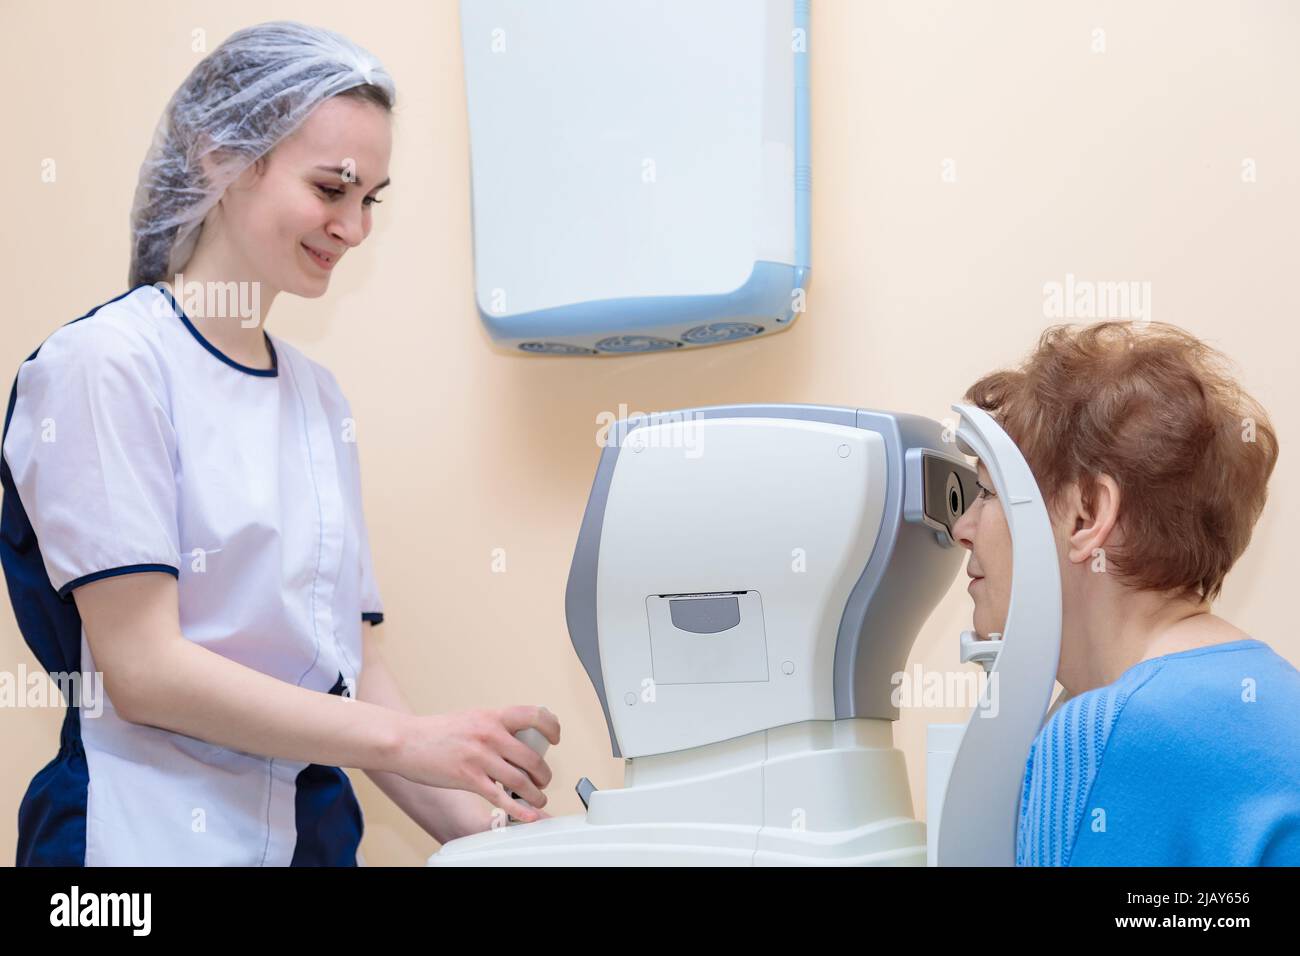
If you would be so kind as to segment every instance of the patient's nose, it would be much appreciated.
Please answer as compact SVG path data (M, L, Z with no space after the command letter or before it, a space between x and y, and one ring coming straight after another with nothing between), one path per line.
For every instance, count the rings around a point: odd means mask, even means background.
M975 524L972 514L973 506L964 512L953 526L953 536L956 541L969 550L973 550L973 539Z

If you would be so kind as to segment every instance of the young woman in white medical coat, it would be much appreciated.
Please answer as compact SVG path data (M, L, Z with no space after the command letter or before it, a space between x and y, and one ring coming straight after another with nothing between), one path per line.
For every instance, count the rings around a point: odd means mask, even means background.
M361 506L359 465L348 403L331 373L262 327L277 295L323 296L333 270L370 232L377 196L390 179L392 80L373 57L340 36L294 23L270 23L239 32L199 64L169 104L141 173L134 210L130 290L55 330L19 369L9 401L0 467L4 490L0 553L16 617L29 646L50 674L102 672L106 699L99 717L69 702L56 758L34 778L19 809L19 865L354 865L362 831L361 812L342 767L364 768L387 795L440 842L487 828L501 811L526 821L540 815L506 793L541 808L551 771L514 733L531 726L558 743L560 726L546 710L530 706L426 716L413 714L365 633L384 617ZM185 309L185 289L259 290L260 316Z

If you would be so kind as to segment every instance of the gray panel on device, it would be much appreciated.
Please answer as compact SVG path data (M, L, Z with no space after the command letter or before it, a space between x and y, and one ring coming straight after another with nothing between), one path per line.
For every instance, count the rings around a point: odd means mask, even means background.
M739 600L734 596L717 598L679 599L669 601L671 622L676 628L698 634L712 634L736 627L740 621Z
M905 458L909 448L925 448L953 455L954 445L943 440L943 426L920 416L833 406L793 404L755 404L699 407L632 417L612 424L600 459L577 541L566 590L566 620L574 648L596 690L607 722L614 756L621 756L605 694L597 631L596 590L601 534L610 486L622 442L631 431L647 425L713 418L758 417L815 421L866 429L881 434L886 448L886 496L882 525L873 552L847 601L838 629L833 680L836 719L863 717L896 719L899 713L890 700L892 674L903 671L908 653L922 623L950 584L961 561L961 551L946 537L910 514L923 512L924 487L909 487Z
M730 596L706 595L697 597L652 595L646 598L647 619L651 648L652 676L657 685L768 681L767 649L761 597L756 590ZM682 608L694 604L709 605L721 600L727 607L700 617L694 617ZM684 628L678 622L679 615L696 627Z

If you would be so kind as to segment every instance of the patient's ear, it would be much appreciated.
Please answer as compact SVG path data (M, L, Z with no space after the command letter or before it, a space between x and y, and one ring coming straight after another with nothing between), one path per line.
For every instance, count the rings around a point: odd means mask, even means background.
M1075 564L1093 560L1099 550L1104 550L1108 543L1113 547L1117 542L1116 528L1120 501L1118 483L1109 475L1101 474L1094 477L1091 501L1085 502L1078 482L1069 483L1063 494L1064 518L1071 529L1068 534L1068 559Z

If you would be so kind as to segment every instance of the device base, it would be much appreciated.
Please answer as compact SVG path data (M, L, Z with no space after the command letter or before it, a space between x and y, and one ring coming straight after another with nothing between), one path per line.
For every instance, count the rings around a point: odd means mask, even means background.
M914 820L903 754L892 746L892 724L883 720L854 719L837 721L810 721L760 732L717 744L627 761L625 788L593 792L587 813L503 827L450 842L430 858L429 865L659 866L926 865L926 824Z

